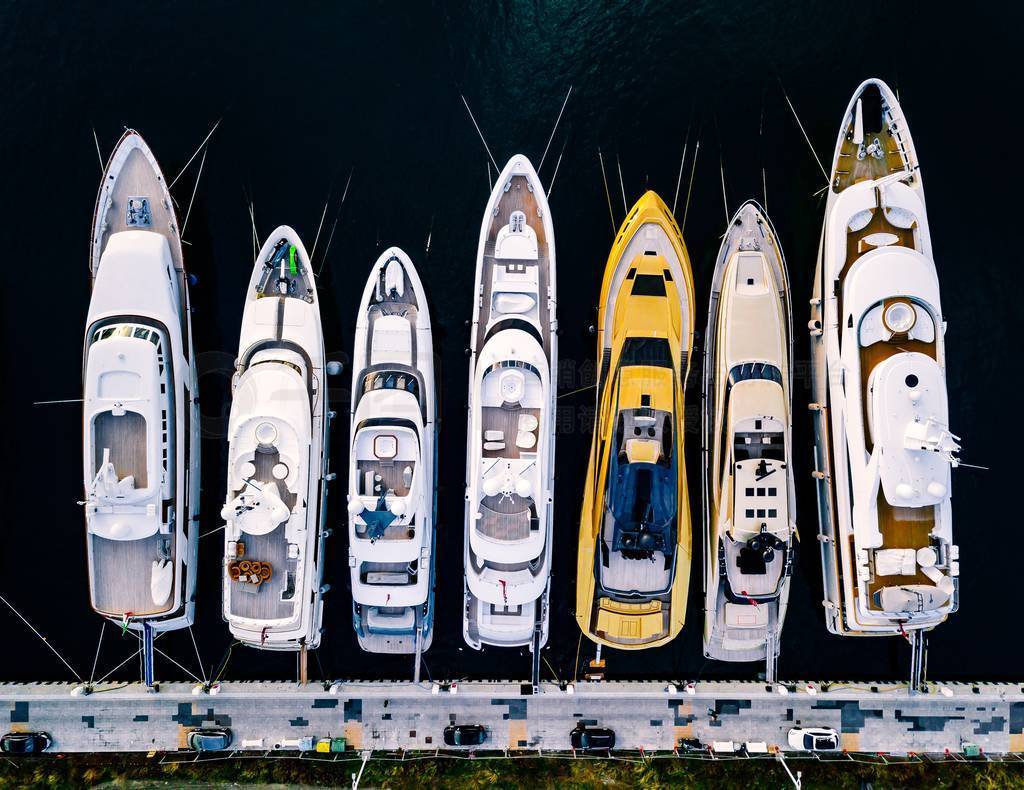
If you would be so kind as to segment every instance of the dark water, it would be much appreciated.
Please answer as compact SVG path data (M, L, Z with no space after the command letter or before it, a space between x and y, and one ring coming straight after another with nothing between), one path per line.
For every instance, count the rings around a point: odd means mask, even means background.
M465 93L499 163L518 150L539 161L568 84L575 89L542 175L548 184L562 144L566 146L551 198L559 261L562 393L590 384L595 340L587 335L612 234L596 151L620 158L627 200L652 187L672 202L686 129L701 145L685 234L696 272L699 328L706 314L707 287L725 218L719 166L722 162L730 214L746 197L764 199L782 238L793 284L797 328L804 327L821 219L821 175L782 97L785 85L819 154L829 156L848 97L863 77L882 76L899 91L921 159L946 315L952 428L964 436L964 460L993 468L955 473L955 531L961 548L962 608L931 640L931 676L994 680L1020 675L1018 511L999 411L1020 403L1021 376L1009 341L1022 329L1015 222L1002 216L1018 190L1006 161L1020 140L1004 102L1013 99L1019 15L978 5L950 20L936 8L881 4L616 3L312 4L302 15L285 4L157 3L126 5L5 3L0 13L0 213L4 235L3 380L7 393L1 498L0 590L88 677L101 622L88 608L81 509L80 410L76 405L32 407L33 400L79 396L82 334L88 301L87 246L99 171L91 127L106 155L126 124L142 130L169 176L176 174L220 116L187 229L186 263L200 280L192 292L204 421L202 530L216 529L223 488L228 384L252 256L247 201L252 198L261 239L280 223L292 224L311 246L326 196L334 188L329 224L350 168L354 175L320 283L328 350L347 361L361 286L382 245L399 244L413 255L428 290L442 375L441 489L436 636L426 660L434 677L527 677L527 652L472 651L461 642L462 510L468 329L477 235L488 190L484 152L458 96ZM905 676L908 650L899 640L843 640L825 631L812 480L805 332L797 331L796 431L800 528L805 540L782 643L781 674L796 677L883 678ZM592 392L561 398L551 637L545 658L561 677L572 676L579 634L572 616L578 510L592 414ZM318 656L329 676L407 678L412 661L362 654L351 630L340 480L334 490L324 642ZM704 662L701 653L700 559L695 556L687 628L666 648L634 654L607 652L610 675L618 677L751 677L757 667ZM202 540L197 635L205 665L220 661L230 640L220 614L219 535ZM4 607L0 676L9 679L66 679L67 669ZM226 675L237 678L293 678L293 658L236 648ZM108 628L98 675L131 653L133 641ZM696 425L687 437L694 513L700 512ZM194 667L188 634L176 633L160 642L172 656ZM333 467L344 470L348 420L338 420ZM189 203L197 162L173 190L183 210ZM348 391L340 379L332 396L344 412ZM612 182L616 222L624 216L616 178ZM160 661L158 675L179 677L181 672Z

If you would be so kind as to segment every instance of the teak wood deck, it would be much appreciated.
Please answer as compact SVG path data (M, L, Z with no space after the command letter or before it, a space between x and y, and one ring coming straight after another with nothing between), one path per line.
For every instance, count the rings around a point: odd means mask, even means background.
M544 350L550 354L550 328L551 318L548 308L548 289L550 280L548 244L537 198L528 186L529 182L525 176L516 175L511 178L508 191L504 192L499 200L496 213L492 217L484 250L481 283L479 323L477 332L475 354L482 350L490 321L493 295L493 275L495 266L520 266L529 269L536 266L538 273L537 310ZM523 211L527 224L536 232L538 245L538 260L495 259L494 255L496 239L500 229L507 226L514 211Z
M298 583L293 574L297 563L287 557L286 520L269 533L262 535L253 535L243 532L238 542L244 544L244 555L238 559L270 563L272 567L272 579L257 586L246 582L236 581L229 583L231 613L241 617L263 620L285 619L291 616L299 599L297 590L290 600L282 601L281 596L288 586L289 571L292 572L292 588ZM283 482L275 480L272 473L273 467L279 460L279 452L258 452L254 453L253 462L256 470L254 480L261 487L270 482L277 482L282 500L293 513L299 497L286 489Z

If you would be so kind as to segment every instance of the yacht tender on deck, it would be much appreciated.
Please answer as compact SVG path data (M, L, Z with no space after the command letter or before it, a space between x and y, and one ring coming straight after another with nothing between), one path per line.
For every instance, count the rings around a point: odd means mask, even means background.
M720 248L712 281L704 364L704 588L705 595L704 656L725 661L776 661L794 561L795 491L791 465L792 451L792 326L790 292L783 254L776 234L763 210L752 200L741 207L731 221Z
M482 223L477 260L470 362L464 559L465 563L464 636L469 646L542 646L547 640L551 560L556 388L557 340L554 231L546 197L536 172L526 157L518 154L509 161L495 183Z
M273 650L297 650L319 646L322 616L322 581L328 463L328 420L323 335L315 283L307 252L293 228L278 226L259 251L246 294L228 425L228 489L221 517L226 521L223 569L223 615L233 636L246 645Z
M197 386L191 340L189 302L177 221L165 180L151 151L137 131L127 130L105 166L95 210L90 263L92 286L84 348L83 445L86 532L91 605L96 612L134 629L170 630L190 626L194 618L200 454Z
M378 257L365 287L358 316L353 359L348 507L349 517L349 563L353 596L353 622L361 648L370 652L407 654L428 649L433 637L434 563L437 473L436 468L436 402L433 349L429 313L422 283L408 255L394 246Z
M935 627L958 608L958 547L953 543L950 486L959 446L948 425L943 318L919 166L910 133L896 97L884 82L871 78L858 88L846 111L835 150L812 303L811 337L818 492L827 627L841 635L888 635Z
M584 492L579 537L576 618L584 634L597 643L625 650L661 646L677 636L684 623L691 561L691 524L684 456L685 414L684 392L694 336L694 290L691 266L682 236L668 208L654 192L647 192L631 209L617 235L605 269L598 319L598 374L596 419Z

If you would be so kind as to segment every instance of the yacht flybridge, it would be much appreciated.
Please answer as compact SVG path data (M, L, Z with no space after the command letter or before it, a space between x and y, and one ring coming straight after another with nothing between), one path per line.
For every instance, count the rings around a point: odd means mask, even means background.
M705 595L704 656L725 661L767 660L772 681L787 604L794 559L795 517L795 486L791 467L792 331L790 292L784 258L776 233L762 209L753 201L745 203L732 219L721 244L712 281L704 365L704 589Z
M684 457L685 412L684 393L694 335L694 290L691 266L682 236L668 208L654 192L647 192L629 212L614 242L604 274L598 318L598 375L596 420L584 492L579 538L576 616L582 631L596 643L623 649L639 649L664 645L678 634L684 622L691 560L691 525Z
M397 247L388 248L375 262L363 293L357 323L353 364L348 502L349 522L349 562L353 600L353 622L361 648L376 653L415 653L429 649L433 633L433 578L436 500L436 400L430 318L422 283L409 257Z
M84 348L83 442L86 536L92 609L137 631L170 630L190 626L194 617L199 479L199 415L187 289L178 225L164 177L150 149L136 131L126 130L105 167L94 214L90 267L92 286Z
M482 222L477 259L470 360L464 560L465 564L464 638L471 647L531 645L535 658L547 639L552 532L557 340L554 234L549 208L538 176L526 156L516 155L508 162L495 183Z
M846 111L836 145L817 270L811 322L817 478L827 627L841 635L887 635L910 632L912 637L944 621L958 606L958 549L952 538L950 484L959 446L948 425L943 317L918 161L907 125L896 97L884 82L871 78L858 88Z
M323 336L316 287L307 252L294 230L282 225L273 232L256 257L245 300L228 427L228 487L221 516L226 523L223 568L223 614L233 636L246 645L273 650L300 650L319 646L322 616L322 587L326 482L328 471L327 434L328 421Z

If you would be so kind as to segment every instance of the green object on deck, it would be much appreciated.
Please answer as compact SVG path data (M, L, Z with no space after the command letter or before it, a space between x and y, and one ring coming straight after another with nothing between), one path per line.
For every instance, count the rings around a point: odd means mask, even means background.
M346 748L346 738L333 738L331 741L331 753L337 753L344 752Z
M291 275L296 276L298 273L296 259L296 249L293 245L289 245L289 266Z
M962 743L962 752L965 757L972 758L976 758L981 756L981 749L978 744L970 743Z

